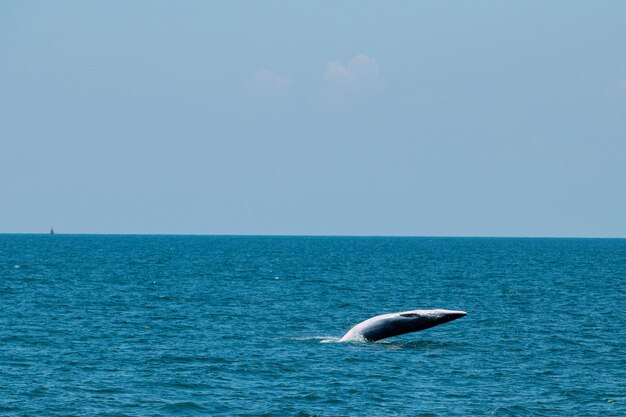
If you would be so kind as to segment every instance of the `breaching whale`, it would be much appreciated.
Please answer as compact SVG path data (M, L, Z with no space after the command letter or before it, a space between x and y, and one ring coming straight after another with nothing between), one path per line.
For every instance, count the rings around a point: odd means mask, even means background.
M415 310L379 315L371 318L360 323L353 327L339 340L340 342L358 340L375 341L399 335L424 330L463 317L468 314L463 311L459 311L439 309L433 310Z

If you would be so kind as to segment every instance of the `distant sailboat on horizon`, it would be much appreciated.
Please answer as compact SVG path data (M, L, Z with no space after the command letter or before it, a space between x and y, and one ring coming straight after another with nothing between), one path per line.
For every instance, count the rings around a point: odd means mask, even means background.
M53 227L51 227L50 232L51 235L55 234Z

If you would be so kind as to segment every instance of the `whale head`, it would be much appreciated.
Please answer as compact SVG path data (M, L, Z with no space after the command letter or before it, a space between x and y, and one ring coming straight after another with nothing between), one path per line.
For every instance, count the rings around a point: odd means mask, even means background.
M464 311L452 310L438 309L433 310L413 310L397 313L396 313L399 317L410 321L423 322L432 322L436 325L446 323L463 317L468 314Z
M438 309L433 310L413 310L397 313L397 317L389 317L389 320L394 322L396 326L407 332L412 332L426 329L455 320L463 317L468 314L464 311Z

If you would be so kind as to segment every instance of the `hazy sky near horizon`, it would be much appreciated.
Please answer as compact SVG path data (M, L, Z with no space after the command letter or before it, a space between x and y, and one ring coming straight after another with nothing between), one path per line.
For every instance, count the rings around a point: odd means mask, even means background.
M67 1L4 1L0 3L0 233L46 232L51 225L60 233L295 234L350 235L561 236L626 236L626 1L581 2L565 1L392 2L344 1L333 2Z

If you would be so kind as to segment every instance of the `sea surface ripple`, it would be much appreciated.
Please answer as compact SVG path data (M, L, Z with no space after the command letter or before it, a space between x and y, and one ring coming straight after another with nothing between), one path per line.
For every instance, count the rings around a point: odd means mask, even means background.
M396 416L626 416L626 239L521 239L451 238L149 236L56 235L0 235L0 415L213 416L356 416L367 415ZM434 308L467 310L467 317L429 330L373 343L333 343L351 326L374 315L403 310Z

